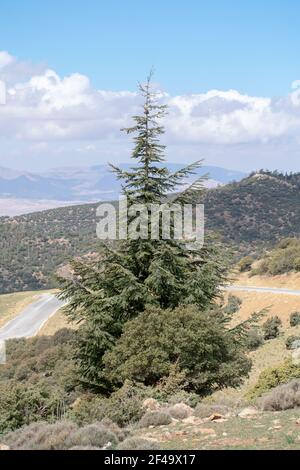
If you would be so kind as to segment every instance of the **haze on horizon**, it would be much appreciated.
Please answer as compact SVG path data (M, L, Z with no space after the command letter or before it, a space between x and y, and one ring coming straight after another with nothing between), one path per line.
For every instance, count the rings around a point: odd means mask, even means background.
M54 0L45 6L36 0L29 0L24 5L3 0L1 8L4 20L0 33L0 79L7 85L7 103L0 106L0 167L41 172L57 167L74 167L129 162L132 141L120 132L140 106L140 99L137 93L137 81L145 78L151 66L155 67L155 88L161 92L161 101L169 105L169 114L165 122L168 162L186 163L204 158L205 164L247 172L260 168L300 171L300 72L298 56L300 37L298 23L300 4L296 0L255 2L247 5L238 5L233 1L213 0L208 6L192 0L184 4L180 1L152 2L145 21L146 4L133 0L128 4L114 0L109 4L90 0L85 6L66 0Z

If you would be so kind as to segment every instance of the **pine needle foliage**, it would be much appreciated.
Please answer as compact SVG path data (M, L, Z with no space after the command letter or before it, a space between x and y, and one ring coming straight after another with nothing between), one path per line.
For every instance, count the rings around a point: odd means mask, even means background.
M102 243L97 257L90 261L71 261L72 276L61 278L61 298L68 301L66 313L70 319L79 323L76 357L82 381L88 385L109 393L111 386L105 375L103 361L103 354L112 348L122 332L125 322L140 314L150 306L165 309L173 309L181 305L194 304L198 306L200 311L209 307L219 294L220 287L226 280L226 260L218 244L207 239L203 248L197 247L197 243L190 240L161 239L153 240L149 239L124 240L113 243ZM136 163L130 170L126 171L111 165L112 169L123 183L123 195L127 197L128 209L133 203L145 204L150 211L151 204L169 201L179 204L199 200L199 195L203 189L203 176L180 193L178 188L186 183L186 179L201 165L201 160L176 172L171 172L164 164L164 156L165 146L159 141L165 130L161 122L167 113L166 105L160 103L160 95L151 88L152 73L146 83L139 86L143 102L141 115L133 116L134 126L124 129L128 135L134 135L134 146L132 158Z

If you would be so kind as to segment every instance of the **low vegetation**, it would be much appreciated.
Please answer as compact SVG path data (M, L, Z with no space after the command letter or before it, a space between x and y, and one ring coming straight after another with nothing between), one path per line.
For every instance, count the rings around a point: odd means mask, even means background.
M259 401L261 408L265 411L278 411L296 408L300 406L300 380L292 380L292 381L274 388L274 389L264 395Z
M262 371L255 386L248 392L248 398L255 398L259 397L265 393L278 386L289 382L295 379L300 378L300 365L296 364L293 364L291 358L288 358L284 363L274 367L268 368Z
M280 326L283 324L278 316L273 316L266 320L262 327L263 329L264 335L264 339L267 340L273 339L277 337L279 335L280 331Z
M259 264L256 268L252 270L252 275L257 274L271 275L276 275L288 273L293 271L300 272L300 239L296 238L287 238L280 241L276 247L271 251L268 254Z

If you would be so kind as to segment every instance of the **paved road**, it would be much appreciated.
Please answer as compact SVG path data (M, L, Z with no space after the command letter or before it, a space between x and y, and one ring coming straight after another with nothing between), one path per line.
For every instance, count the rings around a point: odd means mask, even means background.
M248 286L230 285L225 288L226 290L235 291L256 292L270 293L279 294L284 294L300 296L300 290L296 290L281 288L258 287L252 286Z
M59 300L52 294L41 294L38 299L26 308L16 317L0 329L0 341L7 340L12 338L29 337L35 336L39 330L48 319L59 309L63 306L63 302Z
M36 335L39 330L48 319L59 309L64 305L62 301L58 300L53 294L42 294L36 301L23 310L24 311L0 329L0 341L12 338L29 337ZM230 285L225 288L226 290L233 291L256 292L279 294L284 294L300 296L300 290L295 290L280 288L259 287L251 286Z

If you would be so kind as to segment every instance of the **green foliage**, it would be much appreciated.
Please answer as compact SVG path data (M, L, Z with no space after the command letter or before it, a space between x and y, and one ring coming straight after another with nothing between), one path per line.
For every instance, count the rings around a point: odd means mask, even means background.
M142 405L143 400L149 396L148 390L143 387L134 386L130 382L126 382L120 389L113 393L109 398L91 394L81 397L74 405L69 413L70 418L80 425L92 423L96 421L101 421L104 419L109 419L120 426L126 426L139 420L143 414Z
M258 328L257 327L253 327L248 330L245 340L245 342L246 348L250 351L252 351L258 349L264 343L264 339L262 334Z
M170 424L172 421L171 415L166 412L162 411L149 411L142 417L138 424L139 428L145 428L151 426L157 426L166 425Z
M41 419L51 421L58 419L64 416L68 408L80 393L74 370L75 366L72 360L73 350L71 343L74 333L70 330L64 329L59 331L52 337L42 336L26 340L22 339L10 340L6 342L7 350L7 363L0 366L0 433L9 430L13 430L19 427Z
M300 347L300 336L290 335L292 336L288 336L285 343L288 350L294 349L298 347Z
M290 326L293 327L294 327L300 324L300 312L292 312L290 316Z
M256 398L276 387L279 385L284 384L296 378L300 378L300 365L293 364L291 360L287 359L282 365L275 367L269 368L263 371L260 375L256 384L247 394L249 398Z
M205 246L201 248L195 243L174 239L163 239L160 232L159 240L146 239L128 240L116 243L113 247L108 244L101 246L98 257L90 261L72 261L71 266L73 271L71 276L60 279L62 291L61 298L69 301L65 311L69 317L80 324L77 334L76 357L82 382L88 386L109 394L113 388L104 369L103 357L106 351L111 350L120 336L125 323L146 310L149 305L171 310L181 304L195 304L203 309L209 307L218 296L226 275L226 262L217 243L211 243L208 238ZM143 203L150 211L152 203L160 203L179 187L200 164L200 161L172 174L163 164L164 158L164 146L158 142L165 129L158 123L165 114L165 106L157 104L156 94L151 91L150 77L145 86L139 86L144 102L141 115L134 116L135 126L124 130L129 134L134 134L135 146L131 157L138 163L131 169L125 171L113 166L113 170L123 182L123 193L127 198L129 209L133 203ZM193 201L202 188L202 177L182 193L175 195L170 202L180 204ZM152 227L148 224L148 235ZM171 233L173 228L171 219Z
M224 312L227 314L233 314L239 311L240 307L242 303L242 300L236 296L229 293L227 305L224 308Z
M278 316L274 316L270 318L266 320L266 321L262 326L264 334L264 339L267 340L276 338L279 334L280 332L279 327L280 327L282 323L279 317Z
M243 257L239 262L238 265L240 272L247 272L251 270L252 265L254 261L254 259L250 256L245 256L247 257Z
M300 271L300 240L296 238L288 238L280 241L274 250L269 253L266 258L263 259L256 271L257 274L263 274L274 275L287 273L293 271Z
M49 210L12 218L0 217L0 293L47 288L57 286L54 275L58 267L75 257L80 257L97 251L98 245L95 230L97 204L86 204L77 206ZM282 237L300 237L300 208L299 201L300 173L285 175L261 171L259 177L251 176L241 181L207 191L195 199L205 203L206 223L207 232L212 231L221 235L222 241L236 250L239 257L253 252L261 255L263 248L271 249ZM298 261L294 263L297 270Z
M147 385L156 385L164 377L169 376L171 366L177 364L178 370L185 372L186 383L185 388L200 394L206 394L216 389L240 384L243 378L249 371L251 363L243 353L238 333L225 328L222 320L212 312L202 312L196 305L186 307L179 307L173 310L152 309L142 313L136 318L126 323L123 334L112 351L105 353L104 360L106 367L106 372L113 382L120 383L127 379L143 382Z

